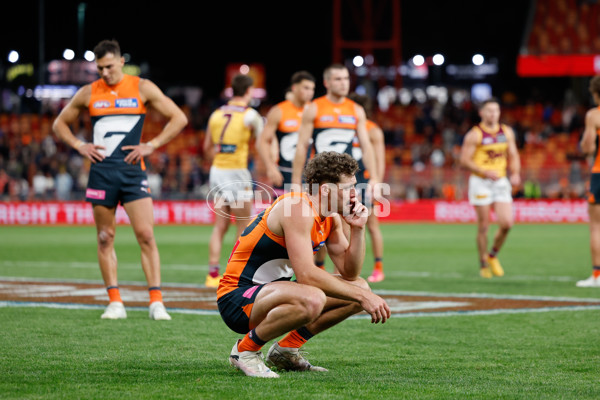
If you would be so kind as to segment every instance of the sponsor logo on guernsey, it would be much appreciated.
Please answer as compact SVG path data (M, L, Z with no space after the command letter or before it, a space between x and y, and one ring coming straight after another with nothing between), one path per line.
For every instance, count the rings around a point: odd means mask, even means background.
M349 115L340 115L339 117L338 115L338 120L340 123L349 124L354 124L356 123L356 119L355 116Z
M298 121L296 120L286 120L283 125L286 127L293 127L298 126Z
M120 98L115 100L115 107L118 108L137 108L138 106L138 100L135 98Z
M93 108L98 109L107 108L111 107L111 103L108 101L104 100L101 100L97 101L93 104Z
M105 192L104 190L100 190L92 189L88 188L86 191L86 198L100 200L104 200L105 198Z

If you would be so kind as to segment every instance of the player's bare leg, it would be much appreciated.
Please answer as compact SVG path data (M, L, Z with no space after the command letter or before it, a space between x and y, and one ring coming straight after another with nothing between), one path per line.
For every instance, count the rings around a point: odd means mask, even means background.
M497 254L502 247L513 225L512 203L508 202L496 202L494 205L494 210L497 218L498 228L497 232L495 234L491 250L488 255L488 262L493 275L498 276L504 276L504 271L497 257Z
M372 273L368 278L368 282L379 282L384 279L383 266L383 239L377 215L374 214L374 209L371 209L371 213L368 218L367 225L371 239L373 256L374 256L374 267Z
M252 207L252 202L248 201L239 203L242 206L236 207L231 207L231 213L235 216L237 232L236 233L236 241L244 231L251 219Z
M591 260L593 267L592 275L588 279L581 280L576 283L576 287L600 287L600 205L596 204L589 204L588 208L590 236L590 244Z
M209 243L209 272L206 278L205 286L210 287L217 287L220 279L219 266L223 241L226 233L230 225L231 211L229 206L222 203L216 200L214 210L215 220Z
M267 354L267 363L280 369L286 370L305 371L312 371L327 372L326 368L312 365L304 356L301 351L302 346L313 336L330 328L363 310L359 303L327 297L323 310L317 319L301 327L297 327L280 340L272 344ZM365 289L369 289L367 282L360 278L349 283L359 286Z
M149 315L151 319L158 320L170 320L171 318L163 304L161 285L161 280L160 257L154 234L154 224L153 203L151 198L147 197L133 201L124 204L124 208L129 218L141 251L141 264L148 284L149 294Z
M137 240L141 250L141 262L149 287L159 287L161 283L160 258L158 249L154 235L154 221L153 206L151 198L144 198L123 204L129 218Z
M248 375L264 377L279 377L269 369L262 360L261 348L266 342L285 333L305 325L319 317L326 303L326 297L323 291L312 286L288 282L271 282L263 287L256 297L250 316L250 323L251 331L235 344L230 355L230 363L243 371Z
M487 250L488 240L487 236L489 231L490 219L489 215L491 207L488 205L482 205L478 206L474 206L477 218L477 231L476 240L480 263L480 276L484 278L491 278L492 274L488 264L488 255Z
M120 294L118 286L117 267L117 260L116 253L114 249L114 242L116 230L116 221L115 217L116 207L108 207L100 205L93 205L93 211L97 232L97 252L100 269L107 291L109 298L109 305L101 317L103 319L121 319L126 318L126 312Z

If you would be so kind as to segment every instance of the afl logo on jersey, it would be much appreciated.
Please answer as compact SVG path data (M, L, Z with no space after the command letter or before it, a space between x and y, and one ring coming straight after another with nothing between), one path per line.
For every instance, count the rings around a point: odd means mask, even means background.
M138 106L138 100L135 98L121 98L115 100L115 107L118 108L137 108Z
M494 143L494 139L491 137L487 137L482 139L482 144L485 145Z
M294 127L298 126L298 121L296 120L287 120L282 124L286 127Z
M341 115L338 117L338 121L343 124L354 124L356 123L356 119L354 116L350 115Z
M107 108L111 107L111 103L108 101L104 100L101 100L97 101L93 104L93 108L98 109Z
M329 115L323 115L325 116L321 116L320 119L321 122L330 122L334 121L334 117Z

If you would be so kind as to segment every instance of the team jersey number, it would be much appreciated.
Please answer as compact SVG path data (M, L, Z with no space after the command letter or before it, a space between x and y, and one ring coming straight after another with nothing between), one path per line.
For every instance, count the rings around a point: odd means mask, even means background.
M130 133L140 120L141 116L139 115L115 115L111 116L104 116L94 124L94 132L93 137L94 144L105 146L104 150L100 149L99 152L103 153L106 157L110 157L125 137Z
M224 113L223 116L226 120L222 130L219 136L219 140L217 144L217 153L235 153L237 145L232 145L224 144L224 137L229 124L232 118L232 114L228 113Z
M332 151L340 153L346 152L349 146L352 146L352 141L354 137L355 133L353 130L343 129L328 129L318 133L315 143L315 149L317 153L320 153L328 151Z

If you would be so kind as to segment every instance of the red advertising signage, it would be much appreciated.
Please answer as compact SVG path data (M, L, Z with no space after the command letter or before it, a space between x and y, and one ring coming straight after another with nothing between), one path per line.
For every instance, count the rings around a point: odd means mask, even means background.
M5 202L0 204L0 225L94 225L93 214L90 204L83 202ZM475 223L476 217L473 207L466 201L451 202L432 200L421 200L412 202L400 201L382 202L376 211L382 223L389 222ZM515 201L513 210L516 223L588 223L587 204L585 200L572 201L548 200L539 200L535 201ZM202 201L154 201L155 224L160 225L172 224L181 225L208 225L214 222L212 204ZM116 213L117 223L128 224L129 220L123 208L119 206ZM254 214L260 213L269 203L256 203L254 207Z
M576 54L574 55L519 55L517 59L517 74L521 77L553 77L576 76L593 76L600 73L600 55L590 55Z

